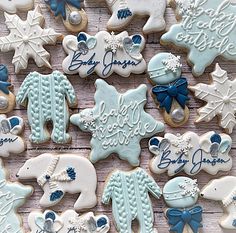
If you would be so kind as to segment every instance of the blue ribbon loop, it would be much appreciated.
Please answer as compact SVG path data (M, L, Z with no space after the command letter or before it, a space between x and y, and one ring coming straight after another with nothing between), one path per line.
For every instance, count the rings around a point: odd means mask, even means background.
M183 109L184 109L187 101L189 100L188 93L188 88L187 90L188 83L186 79L187 78L180 78L173 83L173 84L167 86L164 85L156 86L152 89L152 93L155 95L157 100L160 104L160 108L165 108L166 111L169 115L171 108L172 103L174 98Z
M198 229L203 226L202 225L201 223L202 221L202 211L203 211L201 206L197 206L189 210L182 210L184 211L175 208L171 208L167 210L166 215L168 219L169 224L172 226L170 229L171 232L183 233L184 228L186 224L188 224L194 233L198 233Z

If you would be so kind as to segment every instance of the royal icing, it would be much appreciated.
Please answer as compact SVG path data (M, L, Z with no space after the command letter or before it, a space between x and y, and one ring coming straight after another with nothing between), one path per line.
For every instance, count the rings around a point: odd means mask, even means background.
M20 217L17 213L17 209L22 206L25 202L26 198L30 196L33 191L32 187L28 186L25 186L19 183L15 182L9 182L7 179L5 169L3 166L1 159L0 161L0 204L1 202L0 209L0 232L3 233L22 233L24 232L22 226L22 221Z
M116 30L121 28L127 26L132 19L135 15L142 16L149 16L147 21L143 28L143 32L146 34L148 33L157 32L161 31L165 29L166 25L164 18L164 15L166 8L167 3L166 0L157 0L159 1L151 0L147 1L149 2L143 1L139 2L139 4L134 0L106 0L108 6L112 13L112 15L107 24L108 30Z
M168 181L165 185L163 189L163 196L166 203L170 208L165 212L168 222L171 227L169 232L184 233L198 233L200 228L202 227L202 213L203 211L201 206L194 206L198 200L198 196L200 191L197 184L197 180L193 180L187 177L177 177Z
M0 52L6 52L14 50L15 52L12 62L15 67L15 72L18 73L23 69L26 69L28 65L28 59L33 58L38 67L46 66L51 68L49 61L50 54L43 48L44 45L51 44L55 44L57 40L62 34L56 33L52 28L46 29L41 28L43 23L44 23L44 19L40 11L39 5L34 10L28 12L26 21L21 20L18 15L11 15L4 13L6 20L6 25L10 32L9 36L0 37Z
M159 53L153 57L150 61L148 65L148 71L150 78L151 83L155 85L152 90L152 94L155 100L158 104L160 108L164 110L164 118L167 123L174 127L180 126L184 124L188 120L189 114L189 110L186 104L189 99L188 96L188 90L187 88L188 84L187 79L181 76L181 69L182 65L180 61L180 57L174 55L170 53Z
M185 48L189 50L188 59L193 66L193 75L199 76L203 74L206 67L212 63L216 57L220 55L229 60L236 60L236 44L234 39L236 31L236 5L230 0L175 0L177 7L177 12L181 17L180 23L173 25L167 33L162 36L161 41L164 43L172 43L177 46Z
M108 85L105 81L98 79L95 84L97 89L95 95L95 107L91 109L86 109L77 114L71 116L70 121L84 131L92 133L91 145L92 149L90 156L90 160L94 163L99 160L104 159L113 153L117 153L121 159L126 160L133 166L139 166L139 158L141 150L139 143L142 138L146 138L164 130L164 125L160 122L156 121L153 117L144 111L144 107L147 101L146 97L147 91L147 85L141 85L136 89L130 90L125 93L121 94L112 86Z
M69 119L68 105L71 106L75 106L77 103L77 99L73 88L66 76L64 76L60 71L55 71L51 74L47 75L43 75L36 72L30 73L26 78L22 84L17 95L17 101L19 104L26 105L26 101L28 98L28 118L31 129L30 141L34 143L43 143L50 140L50 135L47 129L47 122L52 121L53 125L53 129L51 135L51 139L56 143L69 143L71 140L71 136L66 132L67 130Z
M116 229L119 233L123 233L132 232L131 226L133 220L137 220L139 224L139 233L157 232L156 231L153 226L153 222L154 222L152 205L149 196L150 192L157 200L161 195L161 191L159 187L155 182L153 178L149 175L142 168L137 168L133 170L128 172L124 172L119 170L113 172L109 177L106 182L102 198L102 203L107 204L109 203L110 199L112 199L112 211L115 222Z
M64 49L68 55L63 61L62 66L65 73L70 74L74 74L79 73L79 76L83 78L88 76L96 72L101 78L105 78L109 76L114 72L122 76L127 77L132 73L139 74L144 72L146 68L146 63L141 53L145 45L145 40L142 36L138 34L131 36L130 37L126 31L115 35L114 32L110 33L105 31L100 31L94 37L82 32L77 37L71 35L64 37L63 44Z
M0 3L0 10L8 12L13 14L17 12L17 10L23 11L27 11L29 10L33 7L34 1L35 0L1 0Z
M67 192L68 193L72 194L81 193L74 205L75 210L79 210L94 207L97 202L96 194L95 193L97 185L97 179L96 172L94 167L89 160L84 157L72 154L53 154L47 153L28 160L25 163L20 169L16 176L20 179L31 179L35 178L40 187L43 189L44 193L40 201L40 205L43 207L48 207L58 204Z
M63 20L63 22L67 29L76 32L78 32L82 30L87 26L88 20L86 14L84 10L81 10L81 1L79 0L45 0L45 3L48 4L48 5L55 16L61 16Z
M226 176L221 178L210 181L201 191L201 196L204 198L216 201L221 201L223 205L224 209L224 214L222 218L220 219L219 223L222 228L236 230L236 177L232 176Z
M235 114L236 110L236 80L231 81L227 75L227 72L220 67L219 64L216 64L215 71L211 74L212 78L212 83L209 85L200 83L194 86L189 87L190 90L192 90L197 98L208 103L203 107L198 110L199 116L195 122L201 122L203 121L208 122L216 116L220 117L219 118L219 125L223 128L229 133L231 134L236 124Z
M12 111L14 109L15 105L15 96L10 90L10 89L12 86L8 76L8 70L6 66L2 64L0 64L0 114L4 113L8 113Z
M80 233L105 233L109 231L110 227L109 218L105 215L94 215L93 211L82 215L77 214L74 210L68 210L62 213L60 216L51 210L47 210L43 213L39 211L35 211L31 212L28 218L28 223L32 233L37 233L41 232L50 233L71 233L75 232Z
M155 173L159 174L163 173L167 171L169 176L175 175L183 171L184 172L189 175L195 175L203 170L212 175L214 175L219 171L229 171L232 166L232 159L229 155L230 150L232 145L232 139L226 134L218 134L213 131L211 131L200 136L193 132L187 132L182 135L180 134L175 135L170 133L166 133L163 137L154 137L150 139L149 144L149 150L154 154L154 158L151 160L150 167L151 171Z

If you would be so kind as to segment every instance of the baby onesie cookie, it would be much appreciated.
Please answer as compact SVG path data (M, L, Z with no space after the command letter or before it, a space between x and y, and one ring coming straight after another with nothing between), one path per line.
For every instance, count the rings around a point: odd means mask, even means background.
M83 131L92 133L92 138L90 142L92 149L90 155L90 159L93 163L106 158L113 153L117 153L120 158L129 162L133 166L139 166L139 158L141 150L140 143L141 139L150 137L155 134L164 130L164 124L155 120L153 117L144 111L144 107L147 101L146 95L147 93L147 86L143 84L137 88L121 94L112 86L107 84L104 80L98 79L95 83L96 87L95 100L95 107L91 109L86 109L77 114L73 114L70 119L71 123L76 125Z
M188 84L187 79L181 76L181 69L182 65L180 61L180 57L174 55L170 53L159 53L152 58L149 63L148 66L149 79L152 84L155 85L152 90L152 95L154 99L157 103L160 109L162 109L165 122L173 127L177 127L183 125L188 120L189 116L189 110L186 104L189 99L188 96L188 90L187 88Z
M74 74L79 73L80 77L84 78L95 72L100 78L105 78L109 76L114 72L124 77L128 77L131 73L140 74L146 70L146 63L141 53L145 45L145 40L140 34L129 36L127 32L125 31L115 35L114 32L110 33L105 31L100 31L95 36L91 36L83 32L79 33L77 37L70 35L65 37L63 41L63 46L65 51L68 55L62 63L63 71L68 74Z
M6 119L6 115L2 114L0 114L0 157L8 157L11 153L16 154L22 153L25 149L26 145L23 139L20 135L22 131L24 126L23 119L17 116L13 116Z
M194 86L190 86L189 89L194 92L195 96L196 97L208 103L203 107L198 110L199 117L197 118L196 122L208 122L216 116L218 116L220 126L225 129L227 133L231 134L236 124L235 114L236 110L236 79L232 81L229 78L226 71L221 69L220 65L216 63L215 71L211 74L212 78L212 83L209 85L200 83Z
M15 96L10 90L10 89L12 86L9 79L8 74L8 70L6 66L2 64L0 64L0 114L7 113L11 112L14 108L15 106Z
M45 2L50 8L55 17L61 17L66 28L71 31L76 32L82 31L86 28L88 21L87 15L83 9L81 9L81 0L44 0Z
M218 171L229 171L232 167L232 159L229 155L230 150L232 145L232 140L230 136L226 134L218 134L213 131L211 131L200 136L193 132L188 131L182 135L180 134L175 135L170 133L166 133L163 137L154 137L150 139L149 144L149 148L150 152L154 154L154 158L150 161L150 167L151 171L157 174L161 174L167 171L169 176L173 176L181 172L184 172L189 175L195 175L202 170L212 175L216 175Z
M6 21L6 25L10 32L9 36L0 37L0 51L2 52L15 51L12 62L15 67L15 72L18 73L23 69L27 69L29 58L33 58L38 67L46 66L51 69L51 66L49 62L50 54L45 50L43 46L50 44L55 44L57 40L62 35L56 32L52 28L46 29L42 28L44 23L44 19L40 11L39 5L34 10L28 12L26 21L21 20L17 14L11 15L4 13Z
M74 90L68 79L60 71L55 71L51 74L47 75L43 75L39 73L35 72L29 74L26 78L22 84L16 97L17 103L28 107L28 118L31 129L31 134L29 138L32 143L43 143L49 141L50 137L56 143L69 143L71 140L71 136L66 132L68 127L69 119L69 111L68 106L76 106L77 102L77 98ZM47 121L52 121L53 125L51 136L47 128Z
M55 232L60 233L78 233L82 232L87 233L107 233L110 228L109 218L105 215L94 215L93 211L82 215L77 214L74 210L68 210L62 213L60 216L51 210L47 210L43 213L39 211L35 211L31 212L28 218L28 223L32 233L37 233L42 232L51 233Z
M135 15L140 16L149 16L147 21L143 28L143 32L146 34L161 31L165 29L166 25L164 18L164 15L166 8L167 3L166 0L160 0L156 1L154 0L142 1L138 3L134 0L106 0L107 4L109 8L112 13L112 15L107 24L108 30L117 30L127 26Z
M173 0L176 5L177 18L180 18L180 22L172 26L168 32L161 37L161 43L166 44L171 43L188 51L188 61L193 67L193 73L195 76L199 76L203 74L206 67L210 65L217 56L221 56L228 60L232 60L236 61L236 44L235 39L236 29L235 25L236 17L236 5L231 0Z
M201 196L204 198L216 201L220 201L223 205L224 210L224 214L222 218L219 221L219 223L222 228L229 229L233 229L235 233L236 227L236 177L234 176L225 176L218 179L215 179L209 182L201 191Z
M1 0L0 3L0 10L13 14L17 12L18 10L21 11L27 11L33 8L34 2L34 0Z
M8 178L6 174L5 167L4 169L1 159L0 161L0 199L1 205L0 209L1 213L0 220L0 232L4 233L23 233L24 231L22 227L22 220L17 212L18 208L22 206L25 202L26 198L30 196L31 195L33 191L33 187L23 185L17 182L12 182L8 181Z
M102 204L108 204L111 198L112 200L112 211L115 222L116 228L119 233L123 233L132 232L131 225L132 225L132 221L137 220L139 224L139 229L138 233L155 233L157 232L153 225L154 221L152 205L149 196L150 192L156 199L160 198L162 192L160 188L156 183L152 177L148 174L141 168L137 168L128 172L117 170L111 173L111 174L107 179L103 193L102 200Z
M198 200L198 196L200 191L197 184L197 180L193 180L187 177L177 177L172 179L166 183L163 189L163 196L166 203L170 208L166 210L165 214L169 224L171 227L169 232L184 233L198 233L200 228L202 227L202 213L203 211L201 206L194 206Z
M97 185L97 178L95 168L87 158L74 154L54 154L46 153L34 158L28 159L25 163L20 169L16 176L20 179L31 179L36 178L39 186L43 189L44 193L40 200L40 204L43 208L53 206L60 202L66 193L74 194L81 193L74 205L75 210L80 210L94 207L97 202L97 198L95 193Z

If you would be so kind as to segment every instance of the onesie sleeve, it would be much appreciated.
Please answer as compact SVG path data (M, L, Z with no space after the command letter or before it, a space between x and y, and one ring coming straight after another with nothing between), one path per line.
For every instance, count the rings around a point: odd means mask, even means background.
M108 179L110 180L106 181L102 197L102 203L104 204L108 204L112 196L114 185L115 179L114 174Z
M22 84L20 88L16 97L16 100L18 104L24 105L24 101L25 102L28 95L30 89L31 83L32 74L29 74L25 79Z

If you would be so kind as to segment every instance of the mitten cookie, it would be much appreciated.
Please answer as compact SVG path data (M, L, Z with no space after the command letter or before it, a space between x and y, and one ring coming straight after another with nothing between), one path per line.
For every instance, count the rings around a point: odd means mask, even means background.
M18 10L21 11L27 11L33 8L34 0L1 0L0 3L0 10L13 14L17 12Z

